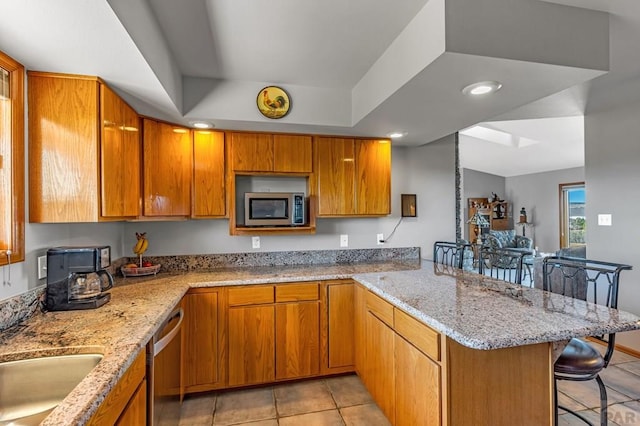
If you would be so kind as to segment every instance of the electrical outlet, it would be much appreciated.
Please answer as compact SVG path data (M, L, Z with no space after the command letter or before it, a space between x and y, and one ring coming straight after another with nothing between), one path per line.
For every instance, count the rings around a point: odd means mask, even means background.
M259 249L260 247L260 238L259 236L256 236L252 237L252 248L255 249Z
M378 233L376 237L376 241L378 245L383 245L384 243L384 237L383 233Z
M610 214L598 214L598 225L601 226L612 226L612 215Z
M340 237L340 247L348 247L348 234L341 234Z
M42 279L47 277L47 257L45 256L41 256L37 257L37 268L38 266L37 273L38 279Z

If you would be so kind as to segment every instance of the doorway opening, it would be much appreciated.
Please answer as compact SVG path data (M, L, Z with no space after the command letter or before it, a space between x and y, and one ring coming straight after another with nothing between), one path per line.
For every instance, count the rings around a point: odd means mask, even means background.
M586 234L587 228L585 210L586 199L585 186L584 182L562 184L559 185L560 203L560 248L577 247L586 245Z

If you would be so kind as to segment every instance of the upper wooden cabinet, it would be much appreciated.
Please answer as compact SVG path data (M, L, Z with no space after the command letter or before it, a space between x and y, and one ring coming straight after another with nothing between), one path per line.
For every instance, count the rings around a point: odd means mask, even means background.
M391 145L389 140L368 140L320 137L316 140L316 163L318 206L318 216L376 216L390 214Z
M29 72L29 210L31 222L90 222L136 217L138 213L140 184L139 141L137 134L138 122L137 115L100 80L96 77Z
M225 169L225 141L224 132L214 131L201 131L195 130L193 134L193 201L192 216L197 218L220 217L226 217Z
M191 212L191 192L193 148L191 130L166 123L144 118L143 123L143 167L144 171L143 186L143 215L148 217L155 216L189 216Z
M261 173L265 172L282 173L312 173L312 136L251 133L230 133L231 147L231 170L239 172L254 172Z
M100 85L101 103L101 192L102 200L101 213L103 217L134 217L139 215L140 207L140 158L141 151L139 118L136 112L130 107L109 88L105 85Z

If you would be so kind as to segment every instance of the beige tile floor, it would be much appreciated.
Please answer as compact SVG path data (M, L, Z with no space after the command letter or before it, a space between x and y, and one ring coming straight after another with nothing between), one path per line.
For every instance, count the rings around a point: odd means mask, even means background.
M334 426L383 426L389 424L356 375L334 377L253 389L192 395L186 397L182 407L181 426L241 425L246 426ZM609 425L614 426L640 425L640 359L616 351L610 366L601 374L608 390L609 404ZM596 381L582 382L561 381L559 385L561 403L571 409L579 411L595 424L599 424L599 395ZM561 412L558 426L575 425L585 425L572 415Z

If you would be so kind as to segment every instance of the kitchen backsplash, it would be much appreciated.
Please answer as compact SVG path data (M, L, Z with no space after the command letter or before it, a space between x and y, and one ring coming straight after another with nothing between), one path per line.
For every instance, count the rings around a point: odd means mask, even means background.
M198 255L185 255L149 257L145 256L145 260L162 265L160 272L187 272L220 268L241 267L287 266L356 263L399 261L420 261L420 247L415 247L399 248L361 249L339 250L322 250L238 253ZM5 330L32 316L39 307L45 291L45 286L41 286L0 302L0 331ZM113 261L109 269L112 274L117 274L122 266L130 262L135 262L138 258L121 258Z

